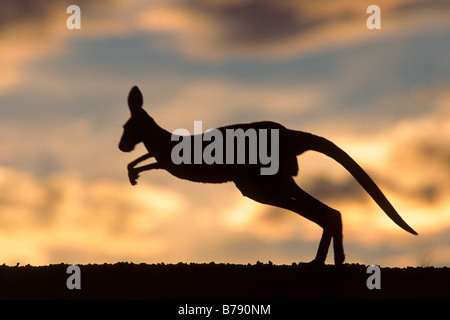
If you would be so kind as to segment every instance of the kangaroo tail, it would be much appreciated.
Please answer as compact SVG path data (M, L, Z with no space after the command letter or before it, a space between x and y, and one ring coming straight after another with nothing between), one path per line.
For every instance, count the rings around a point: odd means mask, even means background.
M324 138L310 134L302 133L308 135L302 137L302 141L307 142L306 144L307 150L313 150L324 154L330 157L339 163L353 175L353 176L386 214L400 227L411 234L417 235L417 232L412 229L400 216L375 183L363 169L345 152L332 142Z

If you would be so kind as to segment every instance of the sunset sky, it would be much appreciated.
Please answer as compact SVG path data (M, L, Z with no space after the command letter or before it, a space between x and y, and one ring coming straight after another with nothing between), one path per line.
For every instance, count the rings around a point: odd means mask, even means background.
M126 164L145 153L142 145L128 155L117 148L128 115L127 96L132 86L138 85L144 96L144 108L160 125L170 131L183 127L193 132L194 120L203 120L203 130L229 124L265 120L276 121L288 127L327 137L348 152L372 177L403 218L420 236L412 236L396 226L343 168L327 157L311 152L298 157L300 171L295 181L304 189L343 214L344 247L348 263L378 264L382 266L450 266L450 2L435 0L334 1L264 0L172 0L58 1L6 0L0 4L0 264L111 263L121 261L153 263L205 262L254 263L258 261L285 264L313 260L322 231L317 225L294 213L260 204L242 196L232 183L213 185L180 180L163 171L143 172L136 187L128 184ZM66 8L73 3L81 8L81 30L68 30ZM368 30L366 7L374 4L381 8L381 30ZM332 249L326 262L333 263Z

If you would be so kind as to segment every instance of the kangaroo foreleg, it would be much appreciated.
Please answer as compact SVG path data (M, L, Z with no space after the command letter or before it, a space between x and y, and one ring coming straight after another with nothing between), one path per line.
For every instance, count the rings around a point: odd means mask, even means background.
M149 153L146 154L140 157L129 163L127 167L128 169L129 170L133 168L138 164L141 162L146 160L152 157L153 156Z
M137 180L139 177L139 173L143 171L154 169L158 169L161 168L159 164L160 163L154 163L135 168L135 166L143 161L144 161L152 157L153 156L149 153L144 155L129 163L127 167L128 171L128 177L130 182L133 186L137 184Z
M161 168L160 164L156 162L157 163L154 163L135 168L134 167L128 168L128 174L129 180L130 182L133 186L137 184L137 179L139 178L139 174L140 172L149 170L154 169L159 169Z

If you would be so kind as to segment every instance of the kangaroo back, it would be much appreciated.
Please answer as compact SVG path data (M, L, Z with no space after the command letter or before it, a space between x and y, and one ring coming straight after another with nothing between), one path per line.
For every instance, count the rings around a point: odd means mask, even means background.
M352 175L373 199L388 216L399 226L406 231L411 233L417 236L417 232L412 229L401 217L379 188L366 172L344 151L332 142L322 137L307 133L301 132L296 132L300 141L302 146L307 150L310 150L322 153L330 157L336 161L352 174Z

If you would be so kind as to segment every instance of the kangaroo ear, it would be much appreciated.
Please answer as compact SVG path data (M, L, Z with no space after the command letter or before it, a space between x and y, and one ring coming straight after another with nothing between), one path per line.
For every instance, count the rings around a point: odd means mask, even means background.
M131 90L128 97L128 103L131 113L133 113L139 109L142 108L143 102L143 97L141 92L137 86L134 86Z

